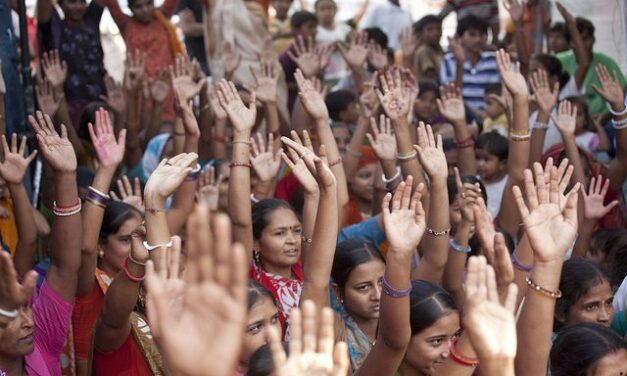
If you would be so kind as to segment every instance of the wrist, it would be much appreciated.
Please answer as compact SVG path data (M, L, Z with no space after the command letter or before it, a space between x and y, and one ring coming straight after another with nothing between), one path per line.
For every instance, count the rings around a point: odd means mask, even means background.
M250 140L251 130L249 129L247 130L235 130L233 131L233 135L232 142L237 141L243 141L250 142Z
M147 188L144 193L144 204L146 208L151 210L147 210L147 214L153 211L163 211L164 209L165 198L159 194L150 190L150 188Z
M411 260L413 252L415 252L415 249L407 248L400 248L391 244L386 256L386 262L395 261L400 263L409 265L407 262Z
M305 198L316 198L316 199L320 197L320 191L318 187L317 187L314 189L305 187L304 190L305 190L304 194Z
M625 102L621 101L622 102L616 102L610 103L611 108L614 112L621 113L625 111L627 106Z
M480 359L482 374L486 376L492 376L496 375L503 376L514 376L514 358L497 355L495 356L491 356L486 359Z

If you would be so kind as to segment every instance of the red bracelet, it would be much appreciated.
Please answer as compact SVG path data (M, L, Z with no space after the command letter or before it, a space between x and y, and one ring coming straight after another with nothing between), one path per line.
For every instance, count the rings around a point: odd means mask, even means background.
M231 162L229 165L230 168L237 167L245 167L250 168L253 166L249 163L241 162Z
M74 205L67 207L65 207L57 206L56 201L53 201L53 207L54 211L62 213L65 213L74 211L81 206L81 203L79 198L79 201Z
M479 360L475 358L466 357L458 353L456 347L457 341L460 339L457 337L452 340L449 350L450 359L461 365L471 367L475 367L479 364Z
M473 147L475 143L474 139L472 136L468 138L469 139L459 141L457 140L456 139L455 144L456 148L460 149Z
M139 283L143 281L145 277L145 273L142 277L136 277L132 275L128 269L129 257L128 255L124 262L123 269L126 276L130 281L137 283Z
M328 166L331 167L332 167L341 163L342 162L342 158L340 156L339 158L335 160L328 163Z

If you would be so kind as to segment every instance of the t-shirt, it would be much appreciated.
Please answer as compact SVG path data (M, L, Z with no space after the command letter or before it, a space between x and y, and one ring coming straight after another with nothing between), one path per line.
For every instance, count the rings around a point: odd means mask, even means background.
M464 68L462 94L465 104L474 109L482 110L485 108L484 95L486 87L495 84L500 84L500 76L495 53L491 51L486 51L481 53L480 59L474 66L470 60L464 61L463 68ZM440 79L442 84L455 81L456 75L456 60L452 52L445 54L442 63L440 74Z
M208 74L208 67L203 36L197 36L191 37L185 36L184 40L187 52L191 59L197 59L205 73ZM181 0L175 12L178 13L187 9L193 13L196 22L203 22L203 10L202 5L199 0Z
M69 328L73 305L62 297L51 287L44 281L39 291L36 291L34 296L30 303L34 325L34 351L30 354L25 356L25 367L28 374L42 376L46 375L61 376L60 356L63 350L67 332Z
M62 60L67 64L68 73L64 86L64 92L69 101L78 100L87 101L100 100L100 95L106 94L104 79L106 72L104 64L104 54L100 39L99 26L104 9L96 1L91 1L88 6L82 23L76 24L64 22L54 7L49 22L39 23L40 47L43 52L58 49Z
M400 49L399 38L400 33L407 28L412 26L412 19L410 14L397 5L393 4L389 1L384 1L386 2L376 5L370 6L363 19L360 26L361 29L376 27L380 28L388 37L388 47L393 50L396 51Z
M590 153L595 153L600 143L600 138L598 133L587 131L580 134L576 135L576 144L581 148Z
M492 218L497 218L500 209L503 196L508 177L506 174L502 179L496 182L492 183L484 183L486 191L487 199L487 208L489 212L492 216Z
M589 109L590 116L595 116L599 114L607 112L606 104L602 98L593 90L592 85L601 86L595 71L595 67L600 64L606 67L612 77L616 71L621 87L624 87L627 83L621 69L615 61L610 57L604 54L595 52L593 55L593 59L585 77L583 84L586 99ZM573 76L577 69L577 64L575 56L572 51L568 51L557 54L558 58L562 64L563 69L564 69Z
M316 41L318 44L326 46L338 42L344 42L352 29L345 23L336 23L335 28L331 30L325 28L320 25L317 28ZM324 79L332 85L334 84L346 74L347 66L339 50L336 50L330 57L329 62L324 71Z
M421 44L415 52L413 61L414 73L418 81L426 78L426 72L431 70L435 72L438 78L440 74L440 69L444 55L442 50L439 48L435 48L426 44Z

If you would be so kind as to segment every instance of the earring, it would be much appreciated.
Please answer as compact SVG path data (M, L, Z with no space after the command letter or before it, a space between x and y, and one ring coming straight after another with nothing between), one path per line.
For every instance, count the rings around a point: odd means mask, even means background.
M104 252L99 246L98 248L98 256L101 260L104 256Z
M253 250L253 258L256 265L261 266L261 258L260 254L257 250Z

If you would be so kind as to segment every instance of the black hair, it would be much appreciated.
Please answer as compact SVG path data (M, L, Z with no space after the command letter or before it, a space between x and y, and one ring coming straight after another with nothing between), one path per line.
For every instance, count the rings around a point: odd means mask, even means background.
M443 138L443 151L446 153L452 150L456 150L456 144L454 139L450 138Z
M305 24L309 22L313 22L317 24L318 22L316 15L314 13L306 11L296 11L292 16L290 20L290 24L293 31L295 32L301 28Z
M458 20L456 35L461 37L466 31L473 30L477 31L483 35L487 35L488 27L487 23L483 20L475 15L469 14Z
M254 352L250 358L248 364L248 368L245 376L269 376L274 372L275 368L270 347L270 345L266 343ZM287 342L281 342L282 346L287 355L289 356L289 347Z
M560 33L566 40L569 44L571 41L571 36L567 27L565 23L563 22L555 22L550 28L549 32L552 33Z
M621 284L627 275L627 231L623 230L619 231L613 230L614 236L608 240L605 246L608 249L607 254L608 255L605 264L609 273L611 285L616 288Z
M587 32L590 36L594 38L595 32L595 27L593 23L588 19L581 17L576 17L575 22L576 22L576 26L580 34L581 33Z
M337 284L340 290L343 290L350 275L354 269L360 265L368 262L372 260L379 260L385 262L378 250L366 242L355 239L349 239L341 242L337 245L332 267L331 275L333 282Z
M105 208L102 223L99 234L99 243L106 243L108 236L112 235L117 233L122 225L128 220L132 218L137 218L141 219L143 216L139 210L133 206L123 202L110 201Z
M509 144L507 139L496 131L494 129L493 131L481 134L477 139L475 145L475 149L483 149L488 153L492 155L496 156L502 161L507 160L509 152Z
M452 297L442 288L430 282L422 280L416 280L412 282L412 290L410 294L410 323L412 336L418 334L452 311L457 311L457 307Z
M488 85L487 85L484 92L486 96L492 94L499 96L502 94L502 85L500 84L490 84Z
M561 89L567 84L570 79L570 75L567 71L563 69L562 65L559 59L552 55L548 54L537 54L533 57L547 72L548 76L557 76Z
M90 138L88 131L88 124L91 123L95 125L96 121L96 114L100 108L102 108L107 111L111 113L113 111L108 104L102 101L92 101L87 104L84 108L79 118L77 135L82 139L89 140Z
M561 317L565 319L569 311L577 302L582 297L592 288L596 286L604 280L609 282L609 278L605 273L598 265L591 261L583 258L572 258L564 262L560 280L559 289L563 295L556 301L555 312L555 324L554 326L557 332L564 327L564 323L557 319Z
M296 213L293 207L286 201L270 198L259 201L252 206L252 217L253 235L256 240L261 239L261 234L269 222L269 216L275 211L279 209L288 209L295 213Z
M314 9L318 10L317 9L319 4L320 3L324 1L330 1L335 7L337 10L337 2L336 4L335 0L316 0L314 4Z
M589 131L595 131L593 120L590 114L589 107L585 98L578 96L571 96L564 99L570 101L573 105L575 104L580 105L583 110L585 118L585 129Z
M609 244L613 242L616 234L620 234L622 231L617 233L617 231L615 230L606 229L595 232L591 240L590 247L589 249L591 254L595 256L601 256L603 261L609 261L608 259L610 248Z
M611 329L598 324L588 323L581 323L564 329L558 335L551 349L550 356L550 371L553 376L583 376L587 375L590 368L594 366L603 358L607 355L622 349L627 349L627 342L621 338Z
M440 25L442 24L442 20L439 16L430 14L423 17L414 23L413 27L414 33L418 34L422 32L427 25L431 24L436 23Z
M330 118L334 121L340 121L340 113L348 109L352 103L356 102L357 98L353 92L348 90L337 90L327 94L325 99L325 103L328 109Z
M485 203L487 204L487 192L485 186L477 176L471 175L463 175L460 176L462 183L479 184L481 191L481 195ZM455 178L456 177L452 176L447 179L447 186L449 194L449 204L453 203L458 192Z
M269 298L273 303L276 307L276 301L274 297L271 292L258 282L253 280L249 279L247 285L247 310L249 310L255 305L263 298Z
M430 92L434 92L436 94L436 98L440 96L439 87L436 81L425 79L418 82L419 90L419 92L418 96L419 96L424 93Z
M389 40L388 36L387 35L383 30L378 27L371 27L364 29L367 35L369 41L372 40L376 43L383 48L387 48Z

